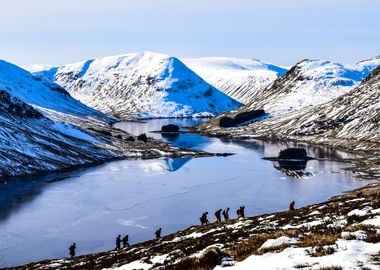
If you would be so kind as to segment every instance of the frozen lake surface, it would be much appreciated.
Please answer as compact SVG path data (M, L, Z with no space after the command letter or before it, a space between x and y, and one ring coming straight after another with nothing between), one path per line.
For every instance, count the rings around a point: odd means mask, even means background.
M94 167L82 169L71 172L19 179L0 184L0 267L16 265L49 258L58 258L68 256L68 246L73 242L77 242L77 253L82 254L114 249L115 238L119 234L129 234L130 244L153 238L155 229L162 227L162 235L180 230L199 223L201 212L208 211L210 222L215 220L213 213L220 208L231 207L230 216L234 218L236 209L242 205L246 205L246 215L250 216L269 212L286 210L289 202L295 199L297 207L326 200L329 196L362 186L368 182L354 180L351 173L342 169L350 165L330 160L349 155L330 148L297 144L306 147L309 156L331 159L324 161L311 160L307 162L306 170L314 175L302 180L287 176L275 168L273 163L261 158L267 156L277 156L279 150L297 145L291 142L285 143L256 141L248 142L234 142L217 138L209 138L194 134L181 134L175 138L163 138L176 146L186 147L213 152L229 152L237 154L228 157L224 157L142 160L128 160L111 162ZM135 135L153 130L159 130L163 124L174 123L183 126L191 125L200 120L153 120L146 123L118 123L117 126ZM162 140L161 134L148 134Z

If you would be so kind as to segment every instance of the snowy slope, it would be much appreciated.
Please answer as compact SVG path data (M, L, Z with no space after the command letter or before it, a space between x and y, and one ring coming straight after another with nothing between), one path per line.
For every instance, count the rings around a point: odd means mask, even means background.
M379 150L378 144L380 140L380 65L357 87L349 92L321 106L308 110L303 110L279 119L279 121L267 122L273 125L278 126L277 131L281 134L287 134L287 136L308 137L312 137L319 141L334 140L341 140L351 142L351 146L358 145L369 145L369 147L374 147L373 150ZM365 146L361 146L360 149L365 149Z
M76 63L52 69L38 73L38 76L47 78L67 89L72 96L89 106L111 115L122 118L129 118L133 116L141 118L179 117L202 116L209 116L238 108L240 104L207 83L176 58L150 52L139 52L118 56L108 57Z
M274 116L282 115L305 107L318 105L329 101L349 91L359 84L380 62L378 57L373 59L361 62L355 65L344 65L322 60L304 60L298 63L294 66L283 76L274 81L274 83L262 91L260 95L256 96L254 100L247 104L246 109L250 109L263 108Z
M55 112L84 117L98 117L104 119L108 118L105 115L95 110L90 108L71 97L63 88L56 84L43 79L44 78L37 78L27 71L22 69L19 67L5 61L0 60L0 89L5 90L14 96L23 101L36 107L40 110L46 112Z
M155 141L144 143L126 141L129 135L119 130L113 129L107 125L112 119L102 113L90 108L71 97L64 89L55 84L36 77L24 70L14 65L0 60L0 179L5 177L51 171L110 159L126 157L150 157L174 154L179 150Z
M375 152L380 152L379 144L380 140L380 70L380 65L359 85L348 92L324 104L313 107L308 107L277 117L270 118L264 121L251 124L247 126L225 129L217 127L217 118L198 127L198 131L208 132L211 134L222 134L237 137L271 137L285 139L292 139L344 147L353 150L359 150Z
M28 72L10 63L0 60L0 158L0 177L15 175L27 174L56 169L97 161L101 159L112 157L116 155L101 145L103 139L92 134L83 128L78 127L79 123L89 121L99 123L111 120L107 116L88 107L73 98L63 89L58 85L36 78Z
M270 85L273 81L287 72L286 68L270 64L264 63L258 60L220 57L207 57L205 58L197 58L181 59L184 63L209 83L233 98L243 103L249 102L265 88Z

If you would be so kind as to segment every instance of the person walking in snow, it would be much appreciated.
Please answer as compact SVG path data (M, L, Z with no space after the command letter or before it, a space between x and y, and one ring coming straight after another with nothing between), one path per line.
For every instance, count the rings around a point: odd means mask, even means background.
M128 234L126 235L122 238L123 247L125 248L127 245L129 248L129 242L128 244L129 239L129 235Z
M121 247L121 235L119 234L116 239L116 248L114 249L119 250Z
M245 218L245 206L241 206L240 209L240 216L243 218Z
M202 225L208 224L209 221L208 220L207 216L208 212L204 212L200 218L201 224Z
M295 201L293 200L289 205L288 207L290 211L291 211L295 210L294 205L295 207Z
M215 212L216 222L221 222L221 215L222 209L220 209Z
M226 210L223 210L222 214L226 222L227 221L229 220L229 212L230 208L228 206Z
M68 248L69 250L69 254L71 258L72 260L75 255L76 248L76 244L75 242Z
M157 229L159 230L156 230L155 234L156 238L157 239L161 238L161 228Z

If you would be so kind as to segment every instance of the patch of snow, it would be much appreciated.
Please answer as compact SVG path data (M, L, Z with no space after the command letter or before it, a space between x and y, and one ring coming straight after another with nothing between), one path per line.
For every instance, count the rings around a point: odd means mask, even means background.
M354 216L352 215L359 216L365 216L373 209L370 207L366 207L360 210L358 209L355 209L351 211L346 215L350 216Z
M353 237L354 238L358 240L363 240L367 238L367 235L365 231L359 230L358 231L352 232L348 232L344 231L341 233L341 237L344 239L348 239L348 240Z
M304 227L309 228L323 224L324 222L320 220L316 220L312 221L304 223L297 225L291 225L289 224L282 227L282 229L286 230L291 229L298 229Z
M366 225L371 225L376 227L380 227L380 216L377 216L371 219L368 219L364 221L361 222L361 224Z
M269 239L264 242L259 249L262 250L264 250L278 247L284 244L294 244L298 243L298 239L285 236L282 236L275 239Z
M336 242L337 248L333 254L319 257L312 257L308 255L308 248L302 248L290 247L280 252L274 253L266 253L262 255L253 255L241 262L237 262L235 266L230 267L229 269L234 270L269 269L299 269L300 266L304 266L308 269L319 269L325 267L329 267L338 266L344 269L360 269L364 267L371 269L378 269L378 265L372 259L372 255L377 254L380 250L380 243L369 243L357 240L341 240L341 239ZM221 270L221 266L217 266L213 270Z

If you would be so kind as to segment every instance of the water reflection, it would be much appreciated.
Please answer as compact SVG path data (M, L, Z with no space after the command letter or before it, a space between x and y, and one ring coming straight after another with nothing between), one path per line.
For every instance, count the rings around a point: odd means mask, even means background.
M6 220L10 215L15 213L21 209L23 205L25 205L29 203L38 197L50 183L56 183L54 182L64 181L65 179L70 177L70 173L62 173L58 174L54 174L44 175L37 177L30 177L12 178L6 179L0 183L0 223Z
M166 159L147 160L144 162L139 163L139 167L142 171L152 173L161 173L174 172L178 170L193 158L164 158Z
M167 159L165 160L167 165L167 169L169 172L173 172L176 171L186 164L188 162L192 159L190 158L175 158L171 159Z
M307 160L278 160L277 163L280 168L287 170L297 171L302 170L302 171L306 169L307 165Z
M314 176L307 181L288 181L289 177L273 168L272 163L261 158L265 156L277 156L280 150L290 147L303 147L293 142L233 141L227 139L209 138L194 134L181 134L176 138L164 138L176 146L187 147L212 152L229 152L238 154L229 157L191 158L170 158L151 160L126 160L110 162L102 165L73 172L25 179L15 179L6 184L0 185L0 252L0 267L13 265L50 258L67 256L67 247L73 242L78 242L78 254L108 250L114 248L114 237L118 234L129 234L131 244L150 239L154 236L154 230L161 226L167 234L198 223L200 214L205 211L214 213L216 209L229 207L236 210L240 205L246 205L246 216L287 209L289 201L296 200L299 206L326 200L329 196L364 185L366 182L353 181L350 173L343 170L345 164L330 161L312 160L297 167L313 172ZM155 120L148 123L121 124L134 131L133 135L160 129L163 124L173 123L180 126L191 125L188 121ZM330 158L345 156L333 149L305 145L309 157ZM160 133L149 133L156 138L163 138ZM289 167L289 164L277 163L278 167Z

